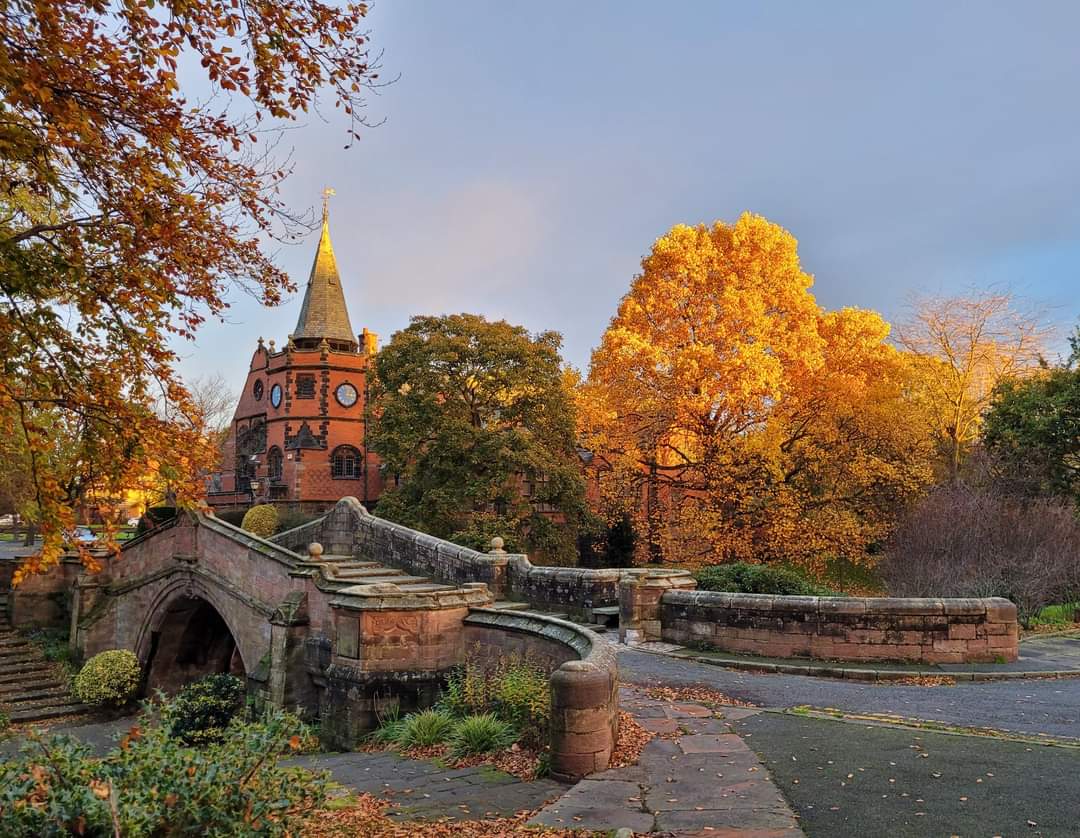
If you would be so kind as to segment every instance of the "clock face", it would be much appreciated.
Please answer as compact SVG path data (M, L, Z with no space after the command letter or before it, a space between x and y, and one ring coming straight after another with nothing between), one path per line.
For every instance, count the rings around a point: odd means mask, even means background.
M270 401L272 406L276 408L280 406L282 397L282 389L280 384L274 384L270 392Z
M346 383L342 383L335 389L335 397L340 404L345 407L351 407L356 403L358 396L357 390L352 384Z

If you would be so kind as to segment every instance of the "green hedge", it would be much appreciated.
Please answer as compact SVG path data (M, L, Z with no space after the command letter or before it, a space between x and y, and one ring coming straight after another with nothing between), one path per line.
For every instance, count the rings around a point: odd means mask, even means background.
M740 562L730 564L702 567L694 573L700 590L740 593L815 596L842 596L842 594L817 583L792 568L750 564Z

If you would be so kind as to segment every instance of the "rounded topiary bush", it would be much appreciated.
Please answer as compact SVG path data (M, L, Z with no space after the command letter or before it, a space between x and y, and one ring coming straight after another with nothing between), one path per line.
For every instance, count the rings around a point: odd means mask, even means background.
M244 707L246 698L246 689L243 681L237 677L225 674L214 674L184 686L166 706L163 711L171 735L190 745L204 744L221 740L230 723Z
M141 679L141 667L135 654L127 650L110 650L99 653L88 660L73 681L73 693L83 703L97 705L122 705L133 699L138 691Z
M267 539L273 536L278 530L278 515L276 507L270 504L262 504L251 507L244 516L242 523L243 529L259 537Z

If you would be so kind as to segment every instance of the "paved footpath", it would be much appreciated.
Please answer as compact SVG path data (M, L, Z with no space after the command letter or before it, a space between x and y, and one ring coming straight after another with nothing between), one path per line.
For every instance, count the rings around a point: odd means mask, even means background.
M855 712L887 713L912 718L933 720L956 726L984 727L1011 732L1080 739L1080 678L966 682L950 687L927 687L839 680L830 678L743 672L666 656L620 648L619 656L621 679L628 683L705 686L763 707L786 708L804 705ZM1080 637L1068 638L1069 649L1080 649ZM1039 644L1044 641L1032 640L1023 644Z
M603 830L628 828L639 834L661 834L667 836L744 836L748 838L797 838L804 835L793 812L757 756L733 730L733 724L761 711L738 707L708 708L699 704L665 702L648 698L643 691L623 688L620 704L644 727L659 735L647 744L637 765L612 769L582 780L560 799L544 808L532 821L537 825Z

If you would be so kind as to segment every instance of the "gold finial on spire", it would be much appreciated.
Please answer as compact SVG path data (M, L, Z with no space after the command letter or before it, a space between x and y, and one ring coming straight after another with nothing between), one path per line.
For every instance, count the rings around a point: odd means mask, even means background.
M329 198L337 194L332 187L326 186L322 192L323 200L322 215L324 224L328 219L328 206Z

